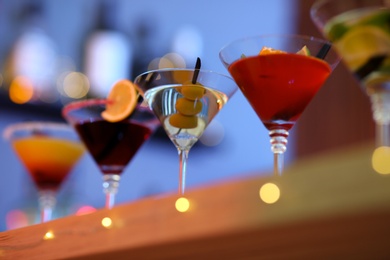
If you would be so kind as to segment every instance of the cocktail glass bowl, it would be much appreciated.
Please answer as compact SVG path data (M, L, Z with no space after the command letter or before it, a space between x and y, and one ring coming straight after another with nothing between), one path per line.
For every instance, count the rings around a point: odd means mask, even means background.
M240 89L264 125L269 131L271 149L274 154L274 171L276 175L280 175L284 167L284 161L283 156L287 146L288 131L292 128L306 107L326 80L339 61L339 57L334 51L331 43L314 37L295 35L261 35L240 39L232 42L222 48L219 54L221 60L232 76ZM265 47L262 56L258 53Z
M134 81L144 92L145 101L149 107L159 119L166 133L177 149L179 156L179 194L183 195L185 191L185 182L188 154L192 146L196 143L212 120L228 101L236 91L237 87L234 81L229 77L215 72L203 70L179 69L160 69L146 72L136 77Z
M64 118L73 126L103 175L103 190L106 196L105 206L109 209L113 207L115 203L115 195L117 194L121 175L126 167L146 140L153 134L159 123L154 114L147 109L138 105L129 117L118 122L109 122L102 118L101 114L105 109L107 100L103 99L89 99L81 101L75 101L66 105L62 111Z
M17 123L8 126L3 133L4 138L9 141L18 157L29 173L39 192L39 204L41 211L41 222L45 222L52 219L52 213L56 203L56 194L67 177L84 152L84 148L74 130L68 125L63 123L36 121Z

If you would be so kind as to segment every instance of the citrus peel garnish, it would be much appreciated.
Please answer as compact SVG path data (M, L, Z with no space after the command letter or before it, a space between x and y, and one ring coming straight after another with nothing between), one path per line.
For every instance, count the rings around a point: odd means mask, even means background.
M110 92L107 97L106 110L102 111L101 116L106 120L110 122L117 122L122 120L129 116L135 108L137 104L138 97L140 93L137 86L130 81L123 79L125 80L120 80L115 83L112 87Z
M297 54L306 56L310 56L310 51L306 45L304 45L297 53Z
M277 54L286 53L285 51L278 50L268 47L265 46L260 50L259 55Z
M282 54L287 53L287 52L280 50L279 50L264 46L260 51L258 55L278 54ZM298 54L306 56L310 56L310 52L306 45L302 47L296 54Z

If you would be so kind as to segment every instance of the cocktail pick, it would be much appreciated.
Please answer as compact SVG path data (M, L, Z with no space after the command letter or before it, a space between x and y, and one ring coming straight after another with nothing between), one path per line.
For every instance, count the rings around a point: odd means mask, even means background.
M331 44L327 43L325 43L319 51L316 56L316 57L320 59L324 59L331 48Z
M195 68L194 74L192 80L192 84L196 84L199 73L199 71L201 67L201 60L198 56L197 58Z

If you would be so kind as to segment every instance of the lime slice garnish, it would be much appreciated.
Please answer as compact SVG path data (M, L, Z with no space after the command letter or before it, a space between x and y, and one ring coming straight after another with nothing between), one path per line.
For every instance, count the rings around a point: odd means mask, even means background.
M337 42L335 44L342 55L344 59L347 64L353 71L357 69L366 63L370 58L374 56L385 55L390 54L390 36L385 32L377 27L373 26L359 26L357 27L351 28L348 32L344 34L344 37Z
M310 52L307 46L306 45L302 47L297 53L298 54L306 56L310 56Z
M390 17L390 13L388 9L381 11L377 11L377 9L375 9L372 14L365 16L358 21L357 25L368 25L380 27L388 32L389 32L390 28L389 29Z

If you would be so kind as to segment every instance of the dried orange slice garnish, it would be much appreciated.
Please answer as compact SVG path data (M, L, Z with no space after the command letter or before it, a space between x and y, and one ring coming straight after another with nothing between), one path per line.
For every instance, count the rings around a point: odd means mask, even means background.
M122 120L129 116L136 107L139 93L138 89L131 81L123 79L115 83L111 89L110 93L108 94L106 108L101 114L104 119L110 122L117 122Z

